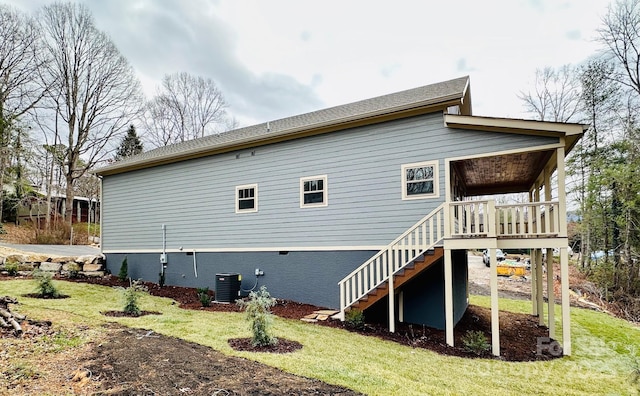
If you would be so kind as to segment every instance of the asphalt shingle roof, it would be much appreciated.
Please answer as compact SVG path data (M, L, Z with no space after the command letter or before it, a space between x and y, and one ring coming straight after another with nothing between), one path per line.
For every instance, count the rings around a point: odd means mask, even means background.
M113 174L196 157L225 148L231 149L235 146L268 139L284 137L316 128L336 126L341 124L425 106L432 106L442 103L463 99L469 84L469 78L467 76L360 101L250 126L218 134L157 148L106 166L95 171L99 175Z

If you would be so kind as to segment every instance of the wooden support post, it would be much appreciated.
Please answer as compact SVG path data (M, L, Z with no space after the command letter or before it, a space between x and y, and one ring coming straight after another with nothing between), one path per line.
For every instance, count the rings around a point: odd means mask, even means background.
M398 320L401 324L402 323L404 322L404 297L402 289L398 294Z
M546 255L547 283L548 309L548 319L549 337L555 339L555 305L553 265L553 249L547 247L546 251Z
M531 295L532 311L532 315L538 316L538 312L537 295L538 291L537 286L537 275L536 256L537 250L532 248L530 257L531 273Z
M389 260L389 278L388 282L389 286L388 294L389 312L389 330L391 333L395 333L395 300L394 279L393 260Z
M571 355L570 314L569 278L568 259L568 249L564 247L560 248L561 281L562 301L562 325L563 347L563 353L566 357Z
M563 354L567 356L571 355L572 351L570 328L571 328L570 317L569 275L568 260L568 247L563 246L559 248L560 255L561 277L562 311L563 345ZM567 236L566 209L565 159L565 152L564 146L557 149L557 161L558 199L558 230L559 236L563 237ZM564 138L560 141L564 144Z
M454 347L454 322L453 299L453 287L452 254L451 249L445 249L444 262L444 274L445 308L445 319L446 343L450 346Z
M566 188L565 177L566 179L565 170L565 152L564 147L557 148L557 174L558 196L558 210L559 214L558 221L558 233L560 237L567 237L566 205ZM560 139L563 144L565 139Z
M340 293L340 317L343 322L345 318L346 293L346 287L345 283L341 282L339 285Z
M544 325L545 318L544 317L544 298L543 279L544 277L543 272L543 268L542 253L541 249L536 249L536 284L536 288L538 292L536 296L536 302L539 321L539 325Z
M490 260L490 278L491 300L491 314L492 348L492 353L495 357L500 355L499 326L499 313L498 290L497 260L496 255L496 248L489 248Z

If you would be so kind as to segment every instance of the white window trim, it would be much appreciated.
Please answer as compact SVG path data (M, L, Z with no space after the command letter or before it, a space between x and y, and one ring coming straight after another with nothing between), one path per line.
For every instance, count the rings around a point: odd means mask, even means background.
M244 185L236 186L235 193L235 213L253 213L258 212L258 184L248 184ZM249 188L254 188L254 208L250 209L239 209L239 191L242 189L246 189Z
M401 177L402 183L401 187L402 193L402 200L430 199L437 198L440 196L439 189L440 176L439 173L439 161L435 160L433 161L428 161L415 163L405 164L401 165ZM406 169L416 167L423 167L424 166L433 166L434 170L434 178L433 182L434 186L434 192L430 194L413 195L411 196L407 195L407 191L406 186L407 182L406 177Z
M304 177L300 178L300 208L311 208L324 207L328 206L328 179L327 175L318 175L316 176ZM313 180L323 180L323 202L321 203L308 204L304 204L304 182Z

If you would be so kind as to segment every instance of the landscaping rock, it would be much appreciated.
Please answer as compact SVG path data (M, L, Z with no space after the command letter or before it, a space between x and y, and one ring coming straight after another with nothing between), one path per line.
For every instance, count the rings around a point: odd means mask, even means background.
M105 275L105 271L83 271L79 274L89 277L104 277Z
M82 268L78 263L74 262L69 262L62 265L62 271L68 271L66 272L74 271L78 271L82 270Z
M56 263L61 263L61 264L69 262L74 262L76 258L72 257L60 256L62 257L55 257L51 259L51 262Z
M82 267L82 271L87 272L103 271L103 265L99 264L91 264L85 263Z
M96 264L98 261L99 257L94 255L83 255L85 256L80 256L75 259L76 262L82 264Z
M26 261L31 262L37 263L44 262L51 262L52 260L52 258L50 256L46 255L30 255Z
M29 261L27 256L19 254L10 254L12 255L8 255L5 259L5 263L24 263Z
M18 265L18 271L23 272L29 272L29 273L36 269L38 267L38 263L28 262L30 263L22 263Z
M40 270L50 272L58 272L62 269L62 265L61 263L49 262L41 262L39 268Z

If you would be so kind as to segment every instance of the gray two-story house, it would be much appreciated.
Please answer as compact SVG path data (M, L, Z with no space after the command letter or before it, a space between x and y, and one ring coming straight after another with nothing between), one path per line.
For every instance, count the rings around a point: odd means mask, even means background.
M466 249L490 249L492 274L493 354L499 354L498 308L495 248L532 248L532 311L544 324L542 291L545 278L553 287L554 271L543 273L541 248L567 249L564 159L583 132L583 125L472 116L468 76L396 93L273 121L156 149L104 167L96 172L102 179L102 247L109 269L116 273L126 255L130 276L158 282L161 272L165 284L214 288L216 274L240 273L243 291L265 285L273 296L347 311L354 308L386 312L391 332L398 320L446 329L447 342L453 346L453 329L468 305ZM567 256L561 254L564 353L570 354ZM528 192L530 203L499 206L492 200L473 198L511 192ZM550 334L554 338L553 308L547 318ZM551 186L551 174L556 172L557 185Z

